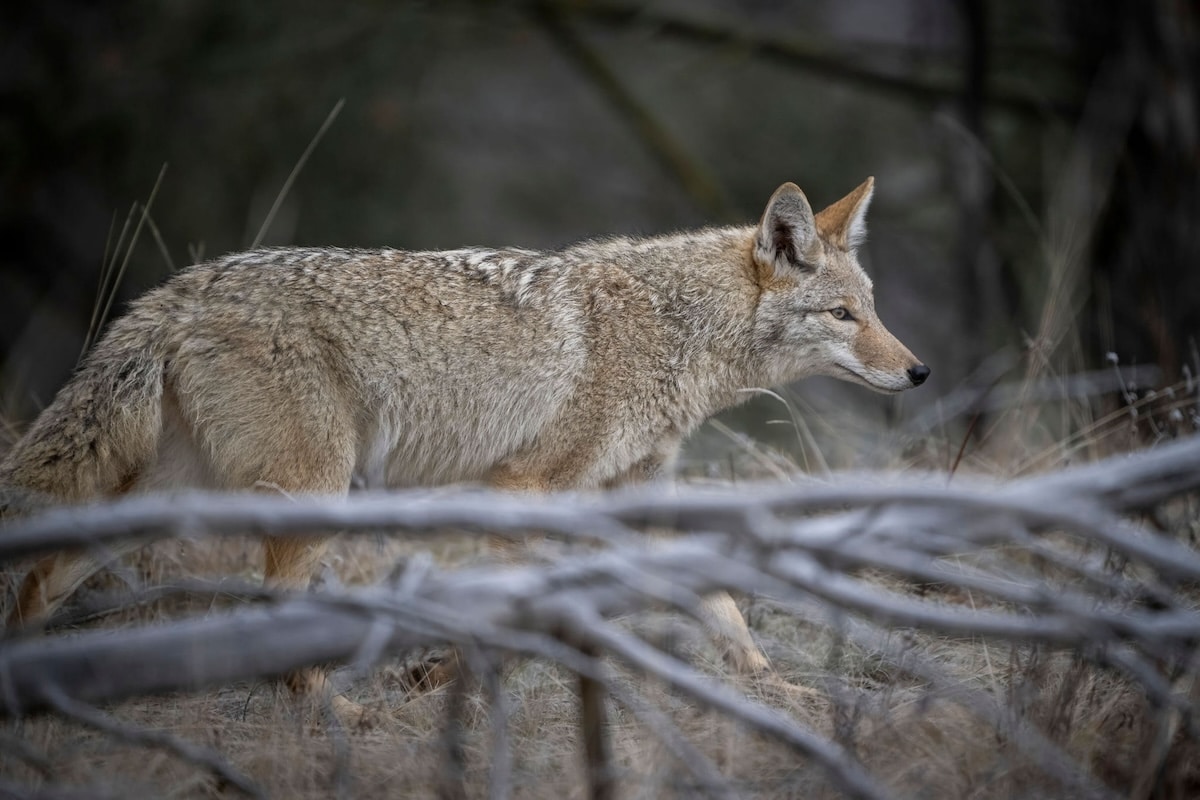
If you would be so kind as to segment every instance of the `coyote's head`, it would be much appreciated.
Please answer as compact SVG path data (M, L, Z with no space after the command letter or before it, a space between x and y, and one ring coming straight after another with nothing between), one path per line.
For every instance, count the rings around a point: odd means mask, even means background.
M870 178L848 195L816 215L802 191L793 183L785 183L772 195L755 235L752 256L761 291L755 324L757 341L769 372L781 382L819 373L855 382L884 393L898 392L923 383L931 371L885 328L875 312L871 281L858 263L855 250L865 237L865 215L874 187Z

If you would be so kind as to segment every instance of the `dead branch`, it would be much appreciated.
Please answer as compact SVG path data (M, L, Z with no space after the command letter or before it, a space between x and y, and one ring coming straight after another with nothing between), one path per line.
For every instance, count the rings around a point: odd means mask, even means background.
M553 659L581 676L593 707L605 693L627 706L684 762L695 754L672 726L613 681L600 657L618 658L750 728L782 741L823 767L843 791L858 797L883 797L883 791L857 760L829 740L689 667L608 621L616 615L662 606L700 619L699 598L718 590L764 595L857 627L857 637L898 628L1077 649L1095 661L1111 665L1173 716L1170 731L1195 725L1192 683L1164 673L1171 664L1193 673L1200 614L1174 587L1200 579L1200 557L1181 540L1148 531L1124 517L1200 488L1200 440L1187 440L1150 452L1036 478L996 483L851 475L830 482L740 487L737 492L651 487L623 494L529 498L480 492L414 492L354 496L346 500L235 495L149 496L89 507L56 509L6 525L0 538L0 557L11 558L69 545L107 547L129 538L255 532L283 535L342 529L426 536L448 529L516 535L542 530L573 541L605 543L606 549L573 551L547 564L441 572L426 558L412 558L378 586L296 595L258 592L273 603L142 629L85 632L70 638L6 638L0 642L0 716L17 716L43 709L78 711L91 703L285 673L318 662L350 663L364 670L399 651L450 643L464 653L517 653ZM1007 731L1047 774L1090 795L1105 792L1039 734L1007 721L995 698L959 687L919 667L989 723ZM952 604L863 576L865 570L969 592L983 601L980 609ZM701 786L714 795L729 794L716 769L704 761L691 767ZM602 733L591 736L597 785L602 791L611 773ZM648 543L639 528L675 528L677 537ZM498 698L494 668L482 662L471 665ZM509 766L495 762L496 796L503 796ZM1098 560L1098 551L1122 556L1124 573ZM506 745L502 721L492 735L502 755ZM1064 578L1052 582L1038 564L1060 571Z
M698 45L730 50L861 89L902 97L912 102L935 104L958 96L962 91L957 82L912 76L899 76L866 66L861 59L832 52L814 42L775 39L725 25L661 13L652 7L587 0L533 0L526 5L534 10L567 15L608 27L619 29L639 28L663 37ZM1033 97L1002 86L990 87L988 99L992 106L1020 114L1041 116L1056 108L1073 113L1062 103Z
M216 752L193 744L163 731L158 731L139 726L126 724L87 705L54 687L49 687L45 695L47 701L57 712L86 726L98 730L124 742L166 750L182 760L212 772L223 783L235 787L247 796L265 800L266 795L250 780Z
M262 533L276 536L331 531L403 530L406 535L435 535L447 530L520 536L536 530L571 539L611 544L635 544L640 540L633 528L646 526L752 535L754 525L747 517L766 513L789 516L848 508L927 507L941 523L949 509L972 515L1017 515L1036 531L1054 527L1101 538L1104 543L1188 579L1200 579L1200 555L1176 542L1114 525L1114 515L1144 509L1169 497L1200 488L1200 438L1191 438L1139 454L1003 484L964 481L945 487L943 476L841 475L836 483L746 484L733 491L678 488L668 493L656 485L607 495L563 494L539 499L478 490L459 493L423 490L356 495L349 500L198 492L134 497L116 502L53 509L0 525L0 561L72 547L83 547L140 536L150 540L181 535ZM994 526L986 530L1005 541L1007 532ZM906 516L901 522L910 527L915 519Z

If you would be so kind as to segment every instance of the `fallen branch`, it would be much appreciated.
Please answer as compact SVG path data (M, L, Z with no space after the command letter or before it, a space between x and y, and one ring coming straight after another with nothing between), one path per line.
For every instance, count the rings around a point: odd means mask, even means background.
M684 692L697 702L787 744L823 766L840 788L857 797L883 797L883 790L852 756L824 737L663 653L607 621L617 615L663 606L700 620L700 598L716 591L759 593L877 629L901 628L1076 649L1116 668L1190 731L1195 709L1188 682L1165 676L1162 665L1193 665L1200 625L1194 603L1171 587L1200 579L1200 556L1177 539L1143 530L1120 515L1150 507L1200 488L1200 440L1187 440L1155 451L1044 476L1001 484L848 476L836 483L742 486L736 492L652 487L623 494L534 498L480 492L416 492L353 496L346 500L236 495L146 496L90 507L54 509L7 525L0 534L0 557L13 558L64 546L109 547L135 538L255 532L285 535L342 529L428 536L448 528L516 536L542 530L576 542L604 542L604 550L573 551L550 563L503 569L480 567L444 573L425 558L412 558L378 586L299 595L257 591L269 604L147 628L82 633L68 638L5 638L0 647L0 717L53 709L78 715L92 703L281 674L316 663L343 662L364 670L398 651L449 644L465 653L519 653L554 659L627 705L686 763L696 754L671 725L613 682L599 656L614 656ZM978 594L983 608L955 605L863 577L863 569ZM1034 761L1066 785L1096 788L1063 754L1043 749ZM714 767L702 761L692 768L701 787L717 796L730 793ZM997 728L1006 723L993 701L977 694L970 707ZM677 537L649 542L639 528L675 528ZM1120 554L1128 572L1114 572L1096 553ZM1053 583L1020 552L1068 577ZM495 762L496 783L502 796L509 765ZM491 666L473 665L498 697ZM1038 743L1040 733L1016 728L1017 740ZM217 591L220 587L190 581L188 591ZM609 761L599 749L595 769L605 773ZM493 735L502 754L507 746L501 727Z
M193 744L163 731L158 731L139 726L126 724L79 701L52 686L45 694L48 703L59 713L88 727L96 729L124 742L166 750L182 760L210 771L223 783L233 786L249 797L265 799L266 795L251 781L216 752Z

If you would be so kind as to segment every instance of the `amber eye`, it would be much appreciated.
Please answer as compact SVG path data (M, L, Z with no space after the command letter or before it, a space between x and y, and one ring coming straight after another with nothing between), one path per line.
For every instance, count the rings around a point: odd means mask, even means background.
M850 312L844 307L837 307L829 311L835 319L842 320L853 320L854 318Z

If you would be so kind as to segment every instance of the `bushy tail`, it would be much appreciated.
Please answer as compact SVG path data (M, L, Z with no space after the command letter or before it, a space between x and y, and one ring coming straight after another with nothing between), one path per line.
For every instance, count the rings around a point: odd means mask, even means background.
M155 454L162 425L163 372L166 358L161 323L139 309L116 321L87 357L81 367L0 464L0 485L14 506L40 505L39 499L55 502L77 502L118 491L133 481Z

